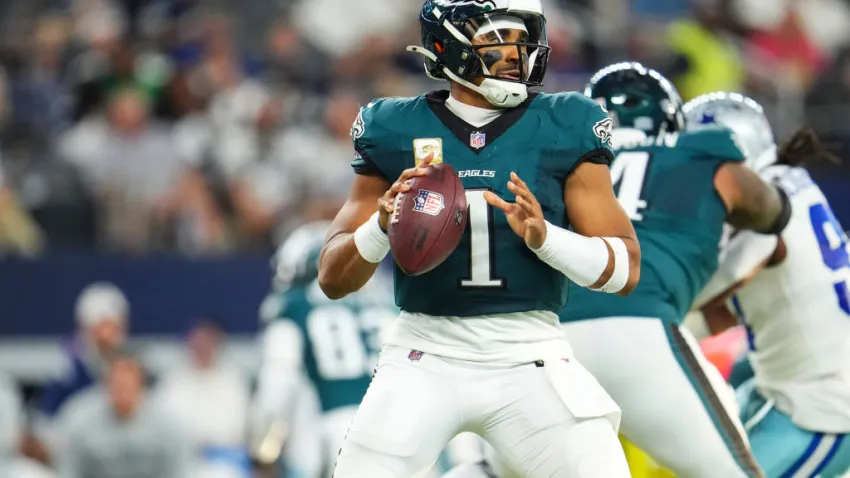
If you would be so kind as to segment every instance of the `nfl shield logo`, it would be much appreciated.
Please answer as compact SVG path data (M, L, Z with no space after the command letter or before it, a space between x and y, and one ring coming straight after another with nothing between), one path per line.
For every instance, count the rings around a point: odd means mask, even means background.
M476 149L479 149L484 147L486 143L486 135L481 132L473 132L470 136L470 146Z
M432 191L420 189L418 194L414 199L414 204L413 211L420 212L434 216L436 216L445 208L443 195Z

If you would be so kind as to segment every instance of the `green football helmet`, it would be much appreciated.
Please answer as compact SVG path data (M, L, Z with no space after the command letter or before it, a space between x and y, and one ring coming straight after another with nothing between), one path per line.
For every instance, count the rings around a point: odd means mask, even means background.
M274 284L276 290L286 289L295 285L308 283L318 278L318 261L330 223L326 221L317 221L303 225L291 233L278 249L272 260L275 273Z
M609 113L614 121L615 128L632 128L643 132L651 136L657 136L665 132L681 131L684 127L684 120L680 95L670 81L656 71L635 62L624 62L608 66L598 71L590 80L585 89L585 95L599 102Z
M546 72L550 49L547 39L545 19L541 0L425 0L420 15L421 45L408 46L408 50L425 56L425 69L429 77L440 80L448 79L461 84L479 93L495 106L509 108L519 106L527 97L527 87L541 85ZM493 48L511 46L517 49L516 71L509 75L501 75L489 69L501 57ZM508 35L511 30L523 32L517 41L512 41ZM483 77L483 82L478 86L472 82Z

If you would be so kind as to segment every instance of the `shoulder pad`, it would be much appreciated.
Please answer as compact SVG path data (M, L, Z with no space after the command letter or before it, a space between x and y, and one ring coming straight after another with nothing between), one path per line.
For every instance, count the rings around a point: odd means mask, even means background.
M395 140L400 131L400 125L406 124L405 119L412 110L414 105L423 97L409 98L383 98L375 100L361 108L351 129L351 134L355 151L355 157L351 165L358 174L378 173L386 176L381 163L382 150L389 145L396 145Z
M594 113L594 109L607 116L608 112L598 103L582 94L577 92L562 92L554 94L541 94L542 99L546 104L552 108L553 118L558 125L562 127L569 127L585 121Z
M613 120L605 109L597 102L579 93L573 92L567 92L550 95L542 95L543 104L551 110L549 114L555 127L558 131L560 147L568 149L579 162L587 161L609 165L613 158L611 146L612 142Z
M729 161L744 161L745 157L742 148L731 130L721 127L712 127L689 132L683 132L680 136L677 147L691 152L700 157L708 157L716 159L723 159Z
M411 98L382 98L374 100L361 108L352 128L351 133L352 139L356 142L362 138L366 140L378 139L387 134L395 133L400 122L411 111L413 106L420 97Z

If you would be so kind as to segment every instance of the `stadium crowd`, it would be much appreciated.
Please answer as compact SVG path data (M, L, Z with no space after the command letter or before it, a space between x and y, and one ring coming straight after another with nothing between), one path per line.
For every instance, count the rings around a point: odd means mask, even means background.
M309 219L330 216L338 207L350 178L350 124L359 106L375 97L414 94L439 85L426 83L419 59L403 50L405 45L419 42L415 21L419 2L412 0L294 0L229 2L208 0L11 0L0 4L0 94L3 195L0 204L0 241L7 252L33 255L47 249L88 248L136 253L154 250L204 254L251 250L269 251L295 226ZM714 0L663 2L608 0L547 0L552 55L545 90L580 89L591 71L614 59L631 58L655 67L675 79L685 100L711 90L745 91L766 103L781 133L807 120L829 137L845 135L843 123L832 121L850 97L849 8L839 0L784 1Z
M416 21L419 0L7 0L0 2L0 254L36 257L49 251L80 250L140 254L172 251L189 256L272 251L298 224L335 215L352 180L350 127L359 107L376 97L413 95L440 86L425 79L420 59L406 53L403 46L419 43ZM185 332L187 360L156 380L155 388L135 354L124 350L130 306L121 291L107 284L96 284L81 294L75 312L78 334L67 346L70 379L46 386L30 404L22 403L15 383L0 381L0 478L16 465L16 476L119 477L107 465L148 467L152 477L246 477L252 378L216 358L225 336L213 320L200 320ZM659 69L673 79L686 101L710 90L744 91L763 102L780 136L807 122L828 140L850 139L850 128L840 119L850 102L850 5L841 0L546 0L552 53L545 91L580 90L593 70L626 57ZM178 427L142 398L147 394L183 420ZM117 429L114 414L137 416L135 430ZM106 465L97 476L79 470L93 460ZM38 410L28 424L21 419L25 406ZM850 157L850 146L841 145L842 157Z

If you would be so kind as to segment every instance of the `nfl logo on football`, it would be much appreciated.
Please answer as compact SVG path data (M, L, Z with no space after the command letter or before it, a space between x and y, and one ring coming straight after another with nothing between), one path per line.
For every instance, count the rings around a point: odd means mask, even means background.
M476 149L479 149L484 147L486 143L486 135L481 132L473 132L470 136L470 146Z
M427 190L419 190L418 194L414 199L414 204L413 211L420 212L434 216L437 216L444 207L444 200L442 194Z

